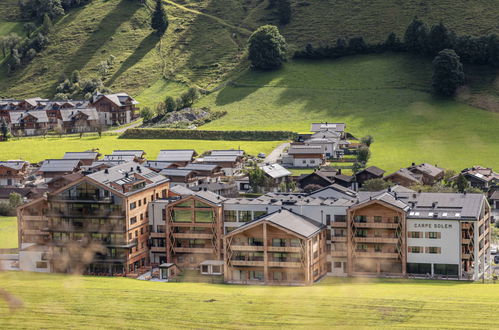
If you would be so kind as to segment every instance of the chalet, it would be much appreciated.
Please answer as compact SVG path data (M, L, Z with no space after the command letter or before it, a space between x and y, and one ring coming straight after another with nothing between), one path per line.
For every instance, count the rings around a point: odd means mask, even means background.
M345 187L338 184L332 184L328 186L318 190L311 192L306 196L310 197L331 198L350 200L357 198L357 194L355 191Z
M360 171L355 174L356 182L357 182L359 187L362 187L363 183L368 180L377 179L382 179L385 172L385 171L375 166L371 166L367 168Z
M156 161L161 161L173 163L177 164L179 166L184 166L192 162L197 154L195 150L190 149L178 150L162 150L161 149Z
M139 109L135 106L139 103L127 94L126 93L102 94L97 92L92 97L91 106L95 107L99 114L101 122L105 123L107 125L120 125L129 123L139 116Z
M225 256L225 265L224 276L225 282L247 284L255 283L281 285L298 285L311 284L318 280L326 274L326 227L322 224L306 217L286 210L279 210L248 222L224 236Z
M491 195L489 199L491 201L491 205L493 209L499 210L499 190L495 190Z
M282 160L283 165L291 167L302 168L317 167L323 164L325 157L325 153L324 146L320 145L308 145L292 144L285 155L283 155Z
M80 160L83 166L88 166L97 161L100 155L98 152L94 151L86 151L82 152L66 152L63 157L63 159L70 160Z
M67 159L46 159L42 164L37 173L44 177L45 181L48 182L52 179L61 176L72 173L78 172L83 163L79 160Z
M341 174L337 174L336 176L335 174L334 181L335 183L344 187L352 189L356 189L355 184L355 177Z
M28 173L28 169L29 163L25 161L0 161L0 187L12 187L21 185L24 181Z
M146 153L142 150L114 150L111 155L114 156L130 156L130 155L134 156L137 162L142 163L147 160L145 158Z
M329 123L325 122L327 123L313 123L312 122L310 131L315 133L323 131L332 131L337 132L342 134L344 133L346 128L346 124L344 123Z
M124 154L122 155L104 155L103 159L99 161L92 163L95 164L101 162L120 162L118 163L132 162L141 163L142 159L132 154Z
M420 181L425 185L432 185L443 179L444 175L444 169L438 167L427 163L424 163L417 165L414 163L411 164L413 165L407 168L416 178L420 178Z
M189 170L177 169L163 169L158 173L166 177L170 180L170 187L174 187L178 185L181 185L185 187L190 187L198 185L199 183L203 181L198 175L197 171Z
M281 187L279 186L289 184L292 173L280 165L278 164L268 164L270 165L265 165L261 167L261 168L267 177L271 182L271 186L273 191L278 191Z
M4 187L0 186L0 202L4 202L8 203L9 201L10 194L14 193L19 194L22 198L24 202L39 198L47 191L47 189L41 188L25 187L21 188L13 187Z
M321 187L325 187L329 186L334 183L334 177L331 177L319 170L317 170L312 173L308 174L304 174L298 178L298 185L303 189L308 186L311 185L316 185Z
M52 129L54 126L50 124L46 111L28 111L24 112L10 112L10 126L11 130L14 135L37 135L45 133L50 129Z
M392 182L392 183L406 187L410 187L410 186L422 184L421 177L422 176L417 176L407 169L403 168L393 173L388 175L383 178L386 181Z
M474 167L462 170L461 172L464 176L469 182L471 186L481 189L484 191L488 191L491 187L499 186L499 173L494 172L491 168L487 168L479 166L474 166ZM454 180L457 176L453 178Z
M100 125L99 115L95 108L90 108L88 109L75 109L59 110L61 117L61 121L63 130L67 133L77 133L85 132L96 131Z
M222 166L215 164L204 164L192 163L182 167L178 167L178 169L188 170L192 170L196 172L200 176L205 177L207 182L214 182L218 181L220 177L224 175Z
M236 156L243 157L245 153L244 150L212 150L210 153L211 156Z
M220 166L225 174L225 175L229 176L233 176L237 174L243 167L244 161L242 156L234 155L222 155L218 156L212 155L208 155L201 158L197 158L196 161L197 164L212 164Z
M236 183L228 182L204 182L199 184L196 186L190 187L191 190L196 192L203 191L209 191L226 198L230 198L237 197L239 194L238 188Z
M84 176L82 173L78 172L74 173L73 173L60 176L54 178L47 183L47 185L49 192L52 192L57 190L72 183L73 182L78 180Z

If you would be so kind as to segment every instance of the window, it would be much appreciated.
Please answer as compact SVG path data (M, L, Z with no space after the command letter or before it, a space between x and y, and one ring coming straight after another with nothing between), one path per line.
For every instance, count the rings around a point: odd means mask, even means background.
M282 272L273 272L273 280L277 281L281 281L283 279Z
M131 204L130 202L130 210L132 210L136 208L137 207L136 202L132 202Z
M334 218L334 222L346 222L346 215L335 215Z
M239 211L239 222L247 222L252 220L252 216L251 211Z
M302 163L305 164L306 164L306 160L303 160Z
M224 221L227 222L236 222L237 220L236 211L230 211L226 210L225 212L224 210Z
M130 219L130 224L132 225L136 223L137 221L137 217L133 217L131 218Z
M145 206L147 202L147 198L144 197L143 199L143 203Z
M341 268L342 266L342 262L334 262L334 268Z
M357 230L355 236L358 237L367 237L367 232L368 234L367 230Z
M142 212L140 215L140 220L143 220L144 219L144 215Z
M197 211L196 209L195 214L195 222L200 223L208 223L213 222L214 218L214 215L212 211Z
M360 244L356 246L356 251L359 252L367 252L367 245L365 244Z
M310 160L310 164L315 164L315 160Z
M221 268L221 266L213 265L212 268L212 273L215 274L220 274L222 273Z
M138 230L135 230L135 236L137 239L138 235Z
M47 262L36 262L36 268L47 268L48 266L47 267Z
M441 237L441 233L439 232L426 232L426 238L433 239L440 239Z
M427 247L426 249L426 253L433 254L440 254L441 252L441 248L439 247Z
M422 232L409 232L409 237L412 238L421 238L422 236Z
M261 281L264 279L264 275L262 271L251 271L250 274L250 280L254 280Z
M355 222L365 223L367 221L367 217L363 215L357 215L359 216L355 216L354 221Z
M138 203L139 208L142 204L142 200L139 200Z
M326 224L329 225L330 225L331 221L331 215L327 214L326 217Z
M140 231L140 232L142 236L144 232L144 228L142 227L141 226Z
M411 253L422 253L423 251L423 247L417 246L409 246L408 248L408 252Z
M299 247L301 246L300 241L300 239L291 239L290 242L290 246L293 247Z
M375 244L374 249L375 252L382 252L382 248L380 244Z
M209 270L208 269L208 265L202 265L201 272L207 274Z
M248 237L248 244L252 246L263 246L263 239L259 238L254 238L250 237L249 239Z
M380 216L374 216L374 222L379 222L377 223L382 222L382 217Z
M132 238L132 233L129 233L128 235L128 239L131 240Z
M285 239L273 238L272 241L272 246L277 247L285 247L286 245L286 241Z

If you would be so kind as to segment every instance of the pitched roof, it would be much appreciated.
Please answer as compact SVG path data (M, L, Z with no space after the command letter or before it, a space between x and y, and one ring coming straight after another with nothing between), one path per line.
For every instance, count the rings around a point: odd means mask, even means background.
M131 195L157 185L168 182L168 179L161 175L145 167L134 162L127 162L95 173L89 174L87 177L113 190L125 195ZM123 186L134 182L135 181L143 181L147 182L143 188L132 191L124 192L123 190L117 189L115 185Z
M28 162L19 160L20 161L0 161L0 166L2 166L10 168L17 171L22 170L23 167L28 164Z
M234 155L226 155L218 156L207 155L202 158L197 160L204 163L216 162L214 163L223 162L237 162L240 156Z
M412 172L417 171L425 173L428 175L435 177L441 174L444 170L441 168L437 167L437 166L426 163L421 163L423 164L415 165L408 167L408 170Z
M345 175L341 174L336 174L334 178L336 183L336 181L341 181L346 182L348 183L353 181L354 177L352 176Z
M97 152L86 151L84 152L66 152L63 157L63 159L67 159L94 160L98 157L99 153Z
M462 173L462 174L471 176L477 179L485 182L489 182L495 180L499 181L499 173L494 172L491 168L487 168L480 166L474 166L474 167L466 169L460 172Z
M131 154L113 155L115 154L111 155L105 155L102 161L117 161L128 162L136 160L137 156Z
M143 165L146 167L153 169L160 170L168 168L175 163L164 161L146 161Z
M313 197L317 195L321 194L322 196L326 195L323 193L329 190L330 190L341 193L341 194L345 195L346 198L353 198L357 196L357 194L355 191L345 187L338 184L332 184L330 185L312 192L307 195Z
M299 177L298 181L301 182L306 179L312 176L318 176L330 184L334 184L333 180L326 176L322 171L318 170L308 174L303 174Z
M221 168L220 165L214 164L208 164L194 163L190 163L183 167L179 167L178 169L190 170L201 171L212 171L218 168Z
M212 150L210 153L210 155L215 156L243 156L244 154L244 150Z
M366 172L372 174L376 176L382 176L385 172L385 171L375 166L371 166L367 168L360 171L355 175L358 175L359 173Z
M114 150L112 153L113 156L132 155L138 158L142 158L145 154L146 153L142 150Z
M85 109L63 109L59 110L61 115L62 121L65 122L69 122L74 120L79 114L83 114L87 116L88 116L87 120L94 121L99 120L99 116L97 110L94 108L89 108Z
M262 167L262 170L268 175L274 179L283 177L290 176L292 173L282 166L278 164L269 164L271 165L266 165Z
M289 155L300 154L324 154L324 150L325 150L323 145L291 145L289 149L288 148L288 153Z
M495 190L492 194L490 198L492 200L499 200L499 190Z
M159 172L159 173L164 176L177 177L186 177L196 172L189 170L171 169L164 169Z
M18 112L9 112L10 120L11 123L15 124L19 124L29 116L32 116L36 118L38 123L48 123L49 121L46 111L20 111L22 112L16 111Z
M71 172L75 170L80 164L80 160L76 159L48 159L44 161L39 170L39 172Z
M232 232L244 231L246 227L247 227L259 222L267 221L280 227L284 228L304 237L308 238L315 235L322 230L326 226L316 221L301 215L295 213L285 209L280 209L280 210L267 214L252 221L246 223Z
M404 202L399 199L389 192L385 192L358 192L358 202L354 205L361 205L369 202L374 200L381 201L403 210L406 211L409 209L409 206Z
M384 177L385 181L386 180L394 176L400 176L405 178L416 183L421 183L421 179L416 176L412 172L405 168L402 168L397 171Z
M313 132L317 132L323 130L330 130L342 132L344 131L346 127L346 123L329 123L325 122L327 123L312 123L310 131Z
M194 149L180 149L178 150L160 150L160 152L157 158L158 161L179 162L190 162L195 155L197 155Z

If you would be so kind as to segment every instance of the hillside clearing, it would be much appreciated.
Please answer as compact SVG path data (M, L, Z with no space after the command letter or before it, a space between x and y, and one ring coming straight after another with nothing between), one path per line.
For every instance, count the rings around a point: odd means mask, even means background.
M122 278L105 278L10 272L0 274L1 286L24 303L23 308L9 313L5 303L0 302L0 322L3 328L68 328L77 324L79 328L133 329L147 324L147 328L222 328L226 329L283 327L290 328L329 328L334 326L344 328L468 328L484 329L496 327L496 320L490 315L499 310L499 285L418 280L348 279L327 278L312 287L281 287L220 285L193 283L154 283ZM140 314L136 311L140 305Z
M16 248L18 247L17 224L17 217L6 217L0 216L0 249Z
M375 55L351 57L332 61L291 61L280 70L272 72L260 72L248 71L229 86L200 100L196 106L206 106L217 111L228 111L227 115L202 127L202 129L276 130L309 131L311 122L346 122L348 131L359 137L369 134L375 136L370 163L391 172L414 162L426 162L457 170L479 164L492 167L499 167L497 152L499 145L497 130L499 126L499 114L475 108L450 100L435 99L429 92L431 77L430 59L398 54Z
M113 150L122 149L128 150L132 149L145 150L147 154L147 159L155 159L161 149L194 149L200 154L206 151L214 149L240 149L244 150L251 155L256 155L260 152L269 153L283 141L266 141L262 142L244 141L226 141L192 140L140 139L118 139L118 136L103 136L101 139L96 136L85 136L81 139L77 137L65 137L61 139L57 137L37 138L23 138L6 142L0 142L0 159L20 159L27 160L31 162L37 162L47 159L55 159L62 158L65 152L70 151L81 151L98 148L101 154L110 154Z

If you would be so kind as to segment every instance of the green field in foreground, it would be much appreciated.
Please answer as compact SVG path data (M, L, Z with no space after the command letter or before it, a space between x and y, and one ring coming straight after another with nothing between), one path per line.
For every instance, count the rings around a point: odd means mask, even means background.
M322 121L347 123L347 130L359 137L370 133L375 138L370 165L376 165L390 172L413 162L426 162L457 170L480 164L484 166L499 167L497 152L499 148L499 113L493 113L450 100L435 99L429 92L431 81L431 59L398 54L383 54L350 57L337 60L311 61L292 61L279 70L272 72L260 72L248 71L229 86L200 100L196 106L207 106L215 110L225 110L229 114L202 127L204 129L277 130L308 131L312 122Z
M53 159L62 158L65 152L70 151L84 151L94 148L98 148L101 154L108 154L117 149L130 149L145 150L147 159L155 159L161 149L194 149L200 154L206 151L214 149L240 149L244 150L251 155L256 155L260 152L269 153L282 142L280 141L265 141L261 142L245 141L226 141L192 140L140 139L118 139L118 136L103 136L101 139L96 136L85 136L81 139L78 137L65 137L61 139L57 137L39 138L23 138L6 142L0 142L0 160L17 159L23 159L32 162L38 162L45 159Z
M356 329L363 328L474 328L478 329L497 328L497 321L494 315L499 309L499 284L487 284L416 280L346 279L327 278L312 287L281 287L220 285L193 283L158 283L119 278L78 277L10 272L0 274L0 287L8 291L24 304L20 309L10 313L5 302L0 302L0 328L102 328L149 328L268 328L272 327L313 329L335 327Z
M16 217L4 217L0 216L0 249L5 248L17 248L18 246L17 225L17 221Z

